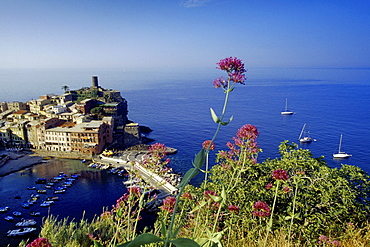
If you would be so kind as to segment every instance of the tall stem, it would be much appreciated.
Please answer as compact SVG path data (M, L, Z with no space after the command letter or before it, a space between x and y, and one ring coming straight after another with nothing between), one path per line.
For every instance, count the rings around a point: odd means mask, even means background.
M267 227L266 238L265 236L264 247L265 247L267 243L269 232L271 231L273 219L273 215L275 207L277 196L279 184L280 184L280 180L277 180L277 185L276 187L274 199L272 208L269 222Z

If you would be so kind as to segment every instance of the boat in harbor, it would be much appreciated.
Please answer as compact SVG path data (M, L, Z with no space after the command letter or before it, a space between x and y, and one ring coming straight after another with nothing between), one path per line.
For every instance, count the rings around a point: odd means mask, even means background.
M14 216L19 217L23 214L22 213L18 211L14 211L13 214Z
M36 217L41 215L41 213L36 211L32 211L31 210L30 215Z
M348 158L352 156L352 155L345 152L341 151L342 141L342 135L341 133L340 138L338 150L338 152L333 154L333 157L336 158Z
M0 213L3 213L8 211L9 209L10 208L6 206L4 207L0 207Z
M306 123L304 124L299 137L298 140L299 138L300 143L311 143L313 140L309 135L308 133L310 132L306 131Z
M23 228L11 230L8 231L7 234L8 237L21 236L29 234L37 230L35 229L37 228L25 227Z
M288 109L288 99L286 99L285 105L285 109L281 111L281 115L291 115L295 113L289 110Z
M14 217L10 216L7 216L3 218L7 221L14 221Z
M22 219L21 221L16 223L15 225L18 227L24 227L36 225L38 223L33 219Z

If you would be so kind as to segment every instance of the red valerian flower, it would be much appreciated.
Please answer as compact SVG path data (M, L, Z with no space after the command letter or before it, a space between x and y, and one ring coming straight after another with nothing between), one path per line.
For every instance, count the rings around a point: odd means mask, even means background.
M250 124L245 124L237 131L236 136L241 139L256 139L258 136L258 131L256 127Z
M211 141L211 140L207 140L202 143L202 148L206 150L213 150L215 149L215 145L214 142Z
M252 212L253 215L259 217L266 217L270 216L270 209L266 203L261 201L257 201L253 206L253 208L256 210Z
M288 175L287 171L280 169L278 169L272 172L272 177L276 180L281 180L285 181L285 180L289 179L289 175Z
M244 73L247 71L244 68L244 63L239 59L235 57L230 57L221 60L217 63L218 67L217 68L221 70L223 70L229 73L235 72Z
M228 208L229 211L233 213L238 214L239 210L240 210L238 206L233 205L229 205Z
M212 83L215 88L226 88L228 84L228 82L222 77L220 77L214 80L213 81Z
M290 188L286 186L283 187L284 192L288 193L290 190Z
M176 202L176 198L171 196L168 197L167 197L163 200L163 204L160 208L171 213L175 212L174 211L174 206Z
M25 247L51 247L51 245L47 239L45 238L38 238L36 239L32 242Z
M186 192L184 192L181 197L182 198L190 200L192 200L192 195L190 193Z
M266 186L266 189L271 189L273 185L272 183L268 183Z

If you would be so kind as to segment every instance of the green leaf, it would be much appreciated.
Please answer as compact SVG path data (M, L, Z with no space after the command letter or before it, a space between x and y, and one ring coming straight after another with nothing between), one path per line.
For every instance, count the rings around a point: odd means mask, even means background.
M219 122L220 124L220 120L213 109L211 107L210 109L212 118L214 122L218 124Z
M123 244L118 245L115 247L139 247L143 245L148 244L155 243L164 242L164 240L158 237L153 234L145 233L143 233L135 238L135 239L129 242L127 242Z
M203 149L201 149L196 156L193 162L193 166L196 168L200 169L203 165L204 164L206 155L205 154L205 150Z
M116 213L119 218L121 218L123 214L122 208L120 208L116 211L118 212Z
M167 230L164 220L161 220L161 232L162 236L166 236L167 234Z
M184 186L193 178L199 173L198 169L194 168L192 168L188 170L185 174L181 182L178 186L178 187L182 187Z
M180 238L176 239L171 241L169 241L177 247L200 247L200 245L193 240L192 239L184 238Z
M189 212L190 213L192 213L205 206L207 203L206 201L202 201L200 204L193 208L194 209Z
M222 186L221 198L222 198L225 202L227 198L227 194L225 190L224 186Z
M94 247L103 247L103 245L96 240L94 240Z
M208 194L208 196L210 196L213 201L217 202L221 201L222 198L218 196L213 196L215 195Z

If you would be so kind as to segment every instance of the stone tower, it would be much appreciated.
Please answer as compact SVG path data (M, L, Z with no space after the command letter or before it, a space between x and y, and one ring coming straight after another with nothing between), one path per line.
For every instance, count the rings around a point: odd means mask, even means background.
M92 76L92 88L98 88L99 87L98 82L98 76Z

